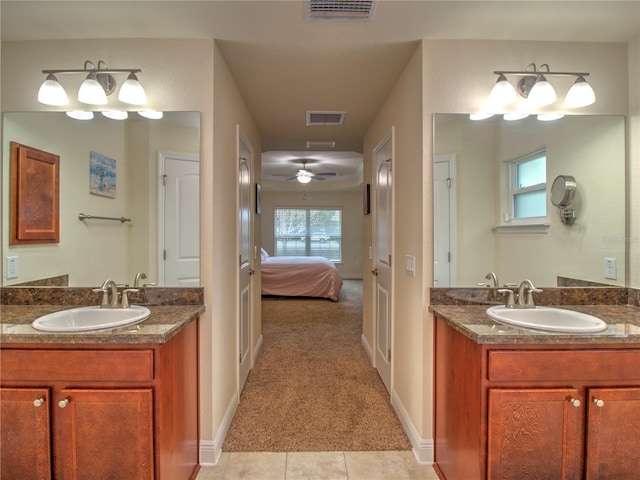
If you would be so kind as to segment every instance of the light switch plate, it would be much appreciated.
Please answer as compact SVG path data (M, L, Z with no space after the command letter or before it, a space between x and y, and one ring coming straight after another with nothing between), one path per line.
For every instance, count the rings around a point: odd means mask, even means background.
M604 275L606 279L611 279L616 280L617 276L616 259L614 258L604 258Z
M6 259L6 278L9 279L17 278L19 275L19 271L18 256L7 256Z
M415 277L415 260L416 260L415 256L410 255L406 255L405 257L406 263L406 273L411 276Z

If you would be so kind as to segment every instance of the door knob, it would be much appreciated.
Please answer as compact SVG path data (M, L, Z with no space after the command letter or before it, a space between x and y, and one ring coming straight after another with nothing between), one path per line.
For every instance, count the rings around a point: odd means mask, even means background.
M376 267L373 271L372 269L372 273L374 276L378 276L378 270Z

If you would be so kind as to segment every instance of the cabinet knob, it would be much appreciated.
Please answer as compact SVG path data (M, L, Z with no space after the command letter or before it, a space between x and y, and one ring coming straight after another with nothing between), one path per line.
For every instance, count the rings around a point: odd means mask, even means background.
M604 403L604 401L600 399L594 397L593 402L597 407L603 407Z
M577 408L580 407L581 403L579 399L573 398L571 398L570 401L571 405Z
M58 402L58 406L61 408L65 408L68 404L70 401L69 397L64 399Z
M43 405L45 402L45 398L41 397L42 398L35 399L33 403L35 407L39 407Z

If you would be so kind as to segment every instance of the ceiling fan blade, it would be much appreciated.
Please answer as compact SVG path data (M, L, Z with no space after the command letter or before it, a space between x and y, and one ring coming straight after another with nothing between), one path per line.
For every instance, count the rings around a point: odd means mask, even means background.
M287 180L286 181L296 180L297 178L297 176L294 176L290 178L285 179Z
M327 172L325 173L317 173L314 175L325 176L334 176L338 175L334 172Z
M314 181L323 181L326 179L323 177L321 177L316 174L317 175L315 175L310 178Z

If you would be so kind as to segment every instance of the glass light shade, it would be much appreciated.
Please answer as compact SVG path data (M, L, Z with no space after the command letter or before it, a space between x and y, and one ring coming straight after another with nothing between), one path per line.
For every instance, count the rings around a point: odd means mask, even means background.
M103 110L102 115L108 118L115 120L124 120L128 118L128 114L126 111L110 110L108 111L104 111Z
M311 176L305 175L298 175L297 178L297 180L299 183L306 184L310 182L311 182Z
M161 111L148 110L144 111L138 111L138 114L143 117L146 118L155 120L164 118L163 117L163 112Z
M523 119L529 116L529 114L525 113L521 113L515 112L513 113L507 113L503 115L503 119L509 121L511 121Z
M586 81L583 76L578 77L573 85L568 92L564 102L565 106L569 108L577 108L587 106L593 104L595 101L595 94L591 86Z
M108 102L106 94L101 84L96 79L96 73L90 73L80 87L78 94L78 100L83 103L94 105L104 105Z
M126 81L122 85L119 92L118 99L122 102L134 105L142 105L146 104L147 100L146 94L142 86L134 73L131 73Z
M69 103L67 93L53 74L49 74L41 86L38 93L38 101L43 104L54 106L63 106Z
M65 114L71 118L78 120L90 120L94 118L94 116L93 112L87 111L70 111Z
M531 104L537 107L549 105L555 102L557 98L554 88L546 79L544 75L540 75L528 95L528 99Z
M476 121L481 120L483 120L491 117L495 114L491 113L483 112L477 112L475 113L471 113L469 116L470 120Z
M538 114L537 116L537 120L544 121L551 121L560 119L564 117L564 114L554 113L547 113L543 114Z
M505 76L501 74L498 78L496 83L493 87L489 96L489 105L492 107L500 107L516 101L517 97L515 89L511 83L507 80Z

